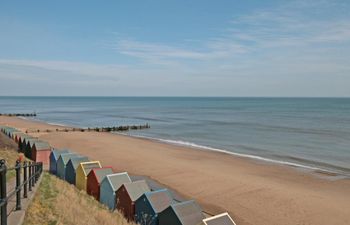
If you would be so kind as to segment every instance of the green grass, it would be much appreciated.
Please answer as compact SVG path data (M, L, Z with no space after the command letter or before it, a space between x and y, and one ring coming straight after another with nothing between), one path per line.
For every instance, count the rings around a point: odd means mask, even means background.
M121 225L130 225L133 223L128 223L119 212L111 212L105 207L93 198L85 193L84 191L80 191L71 185L44 171L40 186L32 203L26 213L26 216L24 221L24 225L34 225L41 224L54 225L58 224L77 225L93 225L97 224L106 225L110 225L114 224Z
M14 167L19 156L19 154L16 150L7 148L0 148L0 159L5 159L7 168L10 168ZM8 170L7 172L7 176L6 176L8 180L13 178L14 176L15 178L15 170Z

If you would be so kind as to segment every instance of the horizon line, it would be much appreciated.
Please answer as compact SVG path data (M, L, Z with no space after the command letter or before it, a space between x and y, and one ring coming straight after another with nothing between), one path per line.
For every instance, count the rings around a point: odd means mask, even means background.
M21 97L25 98L30 97L44 97L42 98L48 97L46 98L53 97L59 97L63 98L76 97L82 98L86 97L87 98L91 97L98 98L119 98L117 97L124 98L350 98L350 96L179 96L171 95L167 96L167 95L162 96L158 95L134 96L123 95L119 96L105 95L94 95L96 96L90 95L38 95L30 95L26 96L22 95L0 95L0 97Z

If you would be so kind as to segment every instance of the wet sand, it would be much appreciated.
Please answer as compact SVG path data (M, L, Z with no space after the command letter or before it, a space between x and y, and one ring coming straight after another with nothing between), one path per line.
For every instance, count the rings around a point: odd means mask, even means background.
M320 225L324 224L341 225L350 224L350 179L336 179L332 176L298 170L291 167L266 163L245 158L237 157L222 153L194 149L160 143L152 141L108 133L88 132L53 132L51 133L33 133L32 136L38 136L42 139L50 142L53 147L61 148L65 147L96 160L100 160L104 166L113 166L115 171L127 171L132 174L145 175L177 191L186 197L197 200L205 211L214 214L228 211L239 225L284 225L309 224ZM0 117L0 124L12 126L23 130L30 129L56 129L57 126L11 117Z

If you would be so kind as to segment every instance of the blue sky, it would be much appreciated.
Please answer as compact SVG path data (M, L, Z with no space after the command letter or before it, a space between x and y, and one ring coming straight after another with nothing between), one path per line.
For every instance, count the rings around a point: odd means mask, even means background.
M119 1L115 0L105 1L6 1L0 0L0 95L55 95L150 96L327 96L350 96L350 2L346 0L342 1L321 0L315 1L227 1L169 1L165 0L151 1Z

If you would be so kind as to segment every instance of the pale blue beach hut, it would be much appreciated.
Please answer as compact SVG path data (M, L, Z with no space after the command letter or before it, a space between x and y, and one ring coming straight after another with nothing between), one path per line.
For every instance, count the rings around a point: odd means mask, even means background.
M66 166L69 160L74 157L76 157L80 156L74 153L64 153L60 155L57 161L57 176L62 179L65 180L65 174Z
M66 166L65 175L65 180L69 183L75 185L76 177L76 170L78 167L80 163L84 162L88 162L89 160L89 158L85 156L80 156L78 157L74 157L69 160Z
M57 170L57 161L60 155L64 153L69 153L69 150L65 149L56 149L52 150L52 151L50 155L50 162L49 169L50 173L55 174L56 176Z
M116 192L124 183L128 183L132 182L127 172L122 172L124 173L118 173L107 175L102 181L100 185L100 202L105 205L111 210L113 211L116 207Z
M170 192L166 189L163 189L155 191L149 192L144 193L135 203L135 221L137 224L144 225L158 225L159 223L158 218L158 214L170 206L170 205L175 203L175 202L172 197Z

